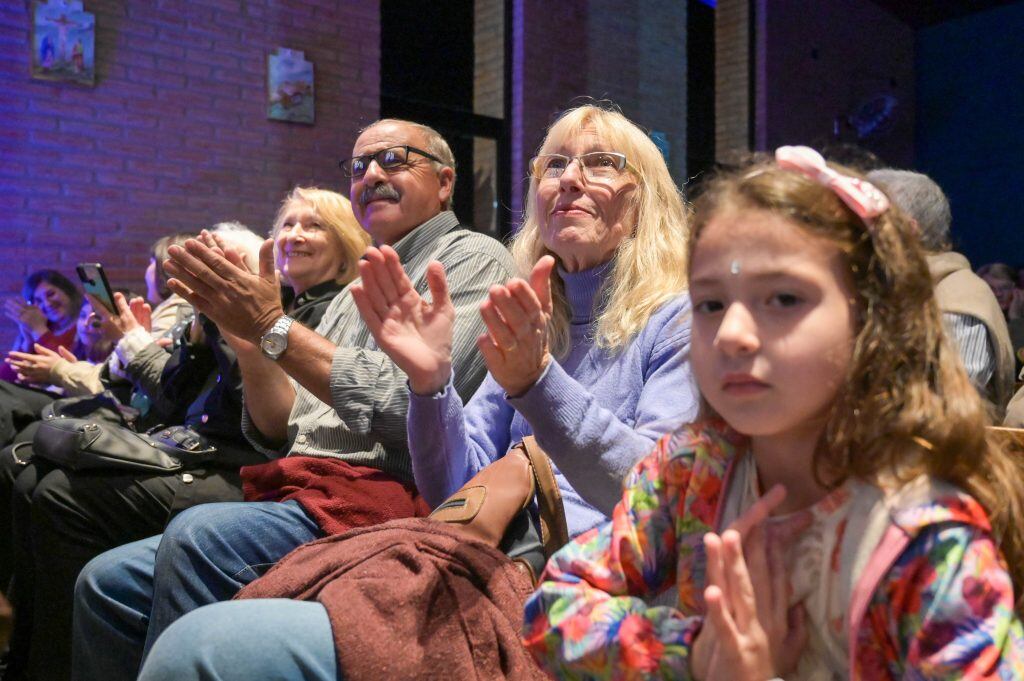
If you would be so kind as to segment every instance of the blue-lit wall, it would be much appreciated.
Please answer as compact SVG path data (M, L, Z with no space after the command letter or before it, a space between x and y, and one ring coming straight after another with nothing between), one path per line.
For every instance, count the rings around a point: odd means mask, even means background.
M916 47L917 110L916 129L916 168L931 175L946 190L952 204L954 241L976 267L990 261L1004 261L1017 266L1024 265L1024 1L919 30Z

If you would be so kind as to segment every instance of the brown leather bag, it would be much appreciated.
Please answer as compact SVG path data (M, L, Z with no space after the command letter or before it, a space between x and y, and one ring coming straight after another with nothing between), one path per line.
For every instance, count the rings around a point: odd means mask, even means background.
M535 495L539 506L541 539L546 557L568 542L569 538L561 497L549 459L531 435L511 448L505 456L484 468L461 488L433 511L429 517L455 526L468 537L498 548L516 517L524 513ZM528 563L522 562L523 567L530 567ZM530 568L531 577L537 577Z

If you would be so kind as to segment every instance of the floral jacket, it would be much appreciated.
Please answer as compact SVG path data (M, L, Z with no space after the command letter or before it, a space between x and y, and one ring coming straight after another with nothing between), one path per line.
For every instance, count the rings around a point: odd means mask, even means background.
M746 447L744 439L716 424L690 427L664 437L627 479L622 501L615 508L611 522L579 537L552 556L538 589L525 606L524 642L537 661L552 674L565 679L690 678L689 652L702 623L705 560L702 536L717 528L731 464ZM946 485L944 495L893 512L888 528L853 590L850 608L849 677L859 679L1024 679L1024 629L1015 612L1012 584L983 509L974 499ZM674 586L679 586L676 607L652 605L647 601Z

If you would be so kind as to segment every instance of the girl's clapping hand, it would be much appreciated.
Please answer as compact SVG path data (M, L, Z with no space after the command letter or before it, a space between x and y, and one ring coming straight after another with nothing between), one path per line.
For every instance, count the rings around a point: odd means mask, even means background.
M736 678L742 680L761 681L790 672L796 667L808 639L803 605L789 606L790 590L784 557L786 549L810 521L810 516L790 527L785 535L768 533L763 523L786 496L779 485L767 493L722 534L708 533L704 538L707 555L707 584L704 592L707 611L704 626L693 648L692 672L696 679Z

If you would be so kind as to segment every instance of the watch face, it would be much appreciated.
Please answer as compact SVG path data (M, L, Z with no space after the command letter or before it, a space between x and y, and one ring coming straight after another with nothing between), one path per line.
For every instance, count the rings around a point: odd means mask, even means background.
M281 333L270 332L261 339L261 348L264 353L271 357L277 357L284 351L287 346L286 339Z
M275 322L273 326L260 340L260 349L267 357L273 360L277 360L287 349L288 341L288 333L294 320L287 316L283 316Z

